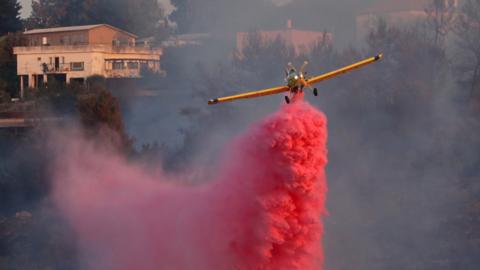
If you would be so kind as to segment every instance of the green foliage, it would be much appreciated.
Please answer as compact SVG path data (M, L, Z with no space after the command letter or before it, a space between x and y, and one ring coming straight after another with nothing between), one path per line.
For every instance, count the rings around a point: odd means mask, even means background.
M159 23L164 17L163 11L157 0L72 0L68 1L60 0L37 0L32 2L32 15L27 21L28 28L48 27L52 27L106 23L136 34L140 36L150 36L155 34L159 27Z
M10 32L15 32L21 30L22 26L20 15L20 11L21 7L18 1L14 0L2 0L0 3L0 37Z
M123 132L123 123L119 106L118 100L112 96L110 92L103 90L96 94L88 94L80 97L79 100L78 107L83 125L89 129L98 129L102 125L106 125L113 130L119 132Z
M23 37L19 34L8 34L0 38L0 96L7 97L7 96L14 97L18 97L18 87L19 89L18 79L16 73L16 59L14 54L13 56L13 47L19 45L23 43ZM0 98L1 103L2 98Z
M26 89L25 94L25 101L32 102L36 105L33 113L39 117L46 116L56 116L54 117L73 116L79 118L86 135L100 141L110 143L110 146L123 151L127 154L131 154L133 150L133 140L128 137L124 129L123 119L118 98L114 97L108 88L105 78L101 76L94 76L87 78L86 84L77 84L75 83L67 85L53 81L49 81L48 87L37 88L33 89Z
M100 141L109 143L111 146L128 154L133 153L133 140L127 136L124 127L122 115L118 99L111 94L111 92L105 89L96 88L95 92L90 91L78 96L77 104L77 108L81 122L88 136Z
M118 100L105 88L102 78L96 78L88 79L88 86L76 85L49 84L49 88L33 89L30 101L16 104L10 104L8 110L4 108L5 112L17 112L38 117L63 117L80 119L85 134L94 140L128 154L132 152L132 141L125 133L122 116ZM20 210L35 201L46 196L49 188L47 173L49 159L47 147L45 143L48 137L41 125L30 130L13 131L6 129L0 129L0 182L0 217L4 209Z

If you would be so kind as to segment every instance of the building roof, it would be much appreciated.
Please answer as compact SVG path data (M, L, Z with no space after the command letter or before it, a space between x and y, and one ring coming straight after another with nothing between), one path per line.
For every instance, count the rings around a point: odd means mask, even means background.
M34 29L25 31L23 34L27 35L36 34L52 33L59 32L66 32L81 31L90 30L98 27L105 26L121 32L123 32L133 37L137 38L138 36L110 25L106 24L96 24L92 25L71 26L63 27L48 28L38 29Z

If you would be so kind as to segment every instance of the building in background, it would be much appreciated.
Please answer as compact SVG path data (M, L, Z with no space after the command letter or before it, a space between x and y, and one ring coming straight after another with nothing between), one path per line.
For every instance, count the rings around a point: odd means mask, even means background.
M293 47L296 54L308 54L311 50L314 45L319 42L326 42L330 44L333 42L333 37L332 33L326 32L308 31L304 30L294 29L292 20L288 20L287 24L287 28L283 30L271 31L259 31L257 32L264 40L273 41L279 38L285 41L287 45ZM238 52L242 52L244 48L248 41L248 38L251 33L247 32L239 32L236 37L237 49Z
M432 3L432 0L377 0L368 8L362 11L360 11L356 17L356 31L357 39L364 39L371 29L375 28L379 18L384 19L389 25L403 25L414 22L420 19L425 19L427 16L426 9ZM456 8L459 4L460 0L437 0L447 2L451 1Z
M162 44L162 48L169 48L173 47L175 48L179 48L187 46L204 46L206 42L212 38L212 35L209 33L191 33L189 34L185 34L173 35L169 36L166 40L162 41L161 46Z
M48 85L48 82L53 80L63 83L77 82L82 83L89 77L95 75L102 76L108 79L119 78L140 78L142 70L146 69L155 73L162 73L160 65L160 59L162 55L162 50L149 47L136 45L137 36L122 30L106 24L78 26L29 30L24 32L27 46L15 47L14 52L17 58L17 74L20 78L20 86L22 98L25 87L33 88Z

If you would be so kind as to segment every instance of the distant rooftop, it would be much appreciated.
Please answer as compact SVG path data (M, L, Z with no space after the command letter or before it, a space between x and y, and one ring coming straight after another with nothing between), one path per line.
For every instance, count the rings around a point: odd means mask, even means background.
M211 34L209 33L190 33L188 34L172 35L162 42L162 46L165 47L177 47L187 45L200 45L210 38L211 38ZM145 41L153 41L153 38L150 38ZM141 38L140 42L144 42Z
M99 27L104 26L115 29L115 30L123 32L134 37L138 37L136 35L120 29L110 25L106 24L96 24L92 25L71 26L63 27L47 28L37 29L27 30L23 33L26 35L37 34L51 33L60 32L69 32L80 31L91 30L91 29Z

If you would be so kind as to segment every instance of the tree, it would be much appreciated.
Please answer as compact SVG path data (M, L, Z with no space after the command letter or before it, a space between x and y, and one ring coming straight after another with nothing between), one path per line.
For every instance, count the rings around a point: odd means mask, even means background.
M460 76L459 80L460 84L469 90L469 97L471 101L480 102L480 19L480 0L467 0L462 7L455 28L455 32L458 36L456 46L459 53L456 59L456 66Z
M432 0L425 10L427 17L427 21L429 25L433 28L434 36L434 40L435 44L441 43L451 30L454 21L456 10L456 4L454 0Z
M22 26L20 15L20 11L21 7L19 3L15 0L2 0L0 3L0 37L7 33L11 32L15 32L21 30Z
M366 100L374 98L376 105L380 105L398 117L406 117L402 120L409 121L407 115L416 115L427 116L426 110L432 106L426 106L432 103L438 92L445 86L448 75L448 63L445 49L427 36L422 28L415 25L403 28L388 25L384 20L379 20L376 28L371 31L367 38L368 50L366 55L372 55L381 52L388 56L378 64L368 69L384 75L379 78L375 78L372 84L372 77L360 76L359 80L364 80L364 87L372 89L371 94L360 87L360 92L371 96Z
M48 0L37 0L32 2L32 11L31 15L27 20L27 28L46 27L54 27L70 25L73 23L77 22L84 16L85 12L79 1L75 0L68 1Z
M81 122L87 134L101 142L105 142L116 149L124 151L124 153L131 154L133 151L133 142L131 138L129 138L124 129L123 119L118 99L111 94L107 89L101 89L101 87L96 87L98 92L90 92L79 96L77 102L77 107Z
M324 31L322 39L316 42L315 43L309 53L308 58L310 59L310 63L307 69L317 72L327 72L335 68L336 53L333 47L333 43L329 40L328 35L326 31Z
M294 61L297 56L293 47L288 45L280 36L273 40L264 37L258 32L252 32L248 33L242 50L235 53L234 64L245 71L255 72L263 80L269 80L277 77L280 70L282 70L288 62Z
M164 19L164 12L157 0L98 0L97 4L92 6L103 12L92 15L92 20L99 22L104 19L104 23L111 24L141 36L149 36L154 35L155 31L159 26L159 23Z
M61 0L37 0L32 2L32 13L27 22L28 28L45 27L53 27L77 25L96 24L104 23L112 25L141 36L149 36L154 35L164 17L163 11L157 0L71 0L67 1Z
M15 97L18 93L18 79L16 73L16 62L15 55L13 55L13 47L22 44L22 38L20 34L8 34L0 38L0 93L4 92L0 96L3 96L7 101L11 97Z

